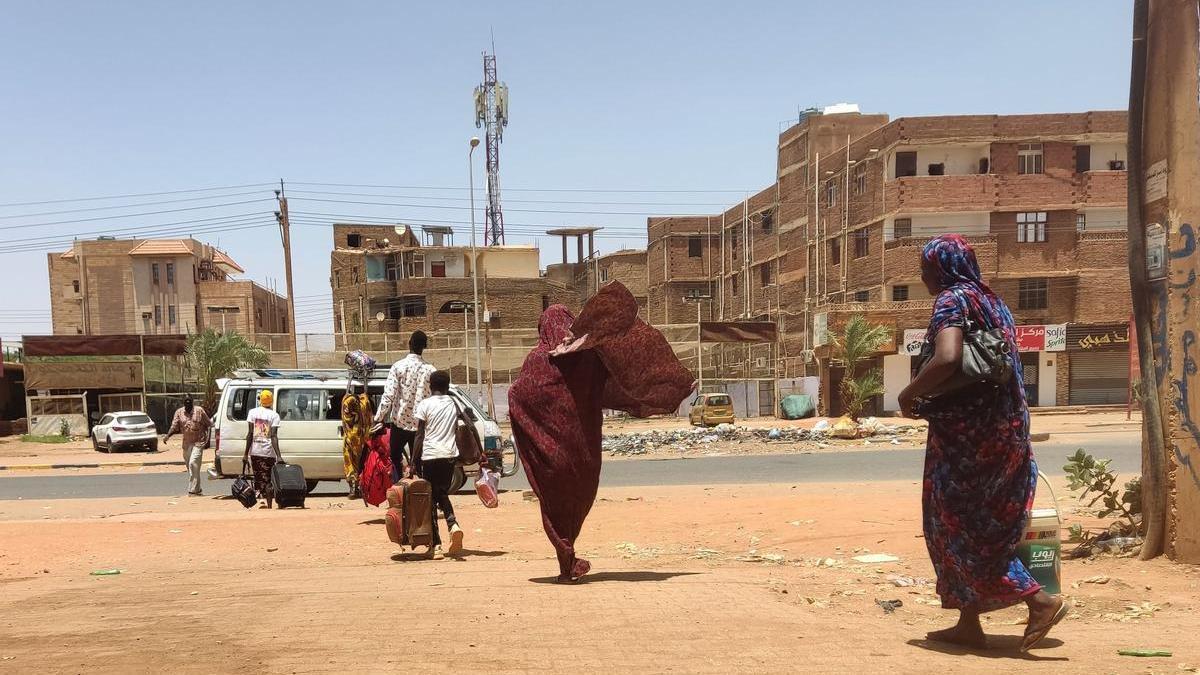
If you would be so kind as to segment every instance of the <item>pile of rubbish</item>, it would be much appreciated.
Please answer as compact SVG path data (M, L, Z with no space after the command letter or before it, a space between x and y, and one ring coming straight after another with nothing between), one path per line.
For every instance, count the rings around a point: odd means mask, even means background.
M822 419L813 429L793 428L750 428L728 424L722 424L712 428L675 429L671 430L651 430L603 437L602 451L616 455L631 456L647 454L663 450L678 452L701 449L718 442L744 443L788 443L819 442L831 438L866 438L895 439L920 432L922 427L885 425L874 418L866 418L857 424L850 422L853 427L852 435L847 435L843 423L841 431L837 427L843 420L832 423Z

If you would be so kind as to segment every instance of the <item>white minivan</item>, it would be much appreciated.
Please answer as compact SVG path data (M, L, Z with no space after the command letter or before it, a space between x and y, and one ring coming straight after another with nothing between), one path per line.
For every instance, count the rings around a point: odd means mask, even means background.
M247 415L257 404L257 394L264 389L272 390L274 399L273 407L281 418L278 436L284 461L301 466L310 491L321 481L344 481L342 403L347 387L347 370L263 369L236 371L233 377L217 381L221 392L217 409L213 415L215 459L213 468L209 472L210 479L231 478L241 475L247 428ZM486 456L503 477L515 475L519 468L519 459L514 445L511 465L504 466L504 441L499 425L465 393L452 384L450 394L474 422ZM388 373L388 369L376 369L368 382L368 392L373 409L377 409ZM457 469L451 485L452 491L460 490L469 477L479 475L478 464Z

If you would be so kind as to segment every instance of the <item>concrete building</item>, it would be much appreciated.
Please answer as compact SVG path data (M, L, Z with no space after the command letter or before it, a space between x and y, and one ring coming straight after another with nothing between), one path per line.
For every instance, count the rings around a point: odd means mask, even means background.
M648 220L648 261L664 261L661 274L651 264L649 302L653 321L668 323L686 315L681 292L693 289L715 296L706 317L776 321L780 331L778 376L820 375L824 409L837 414L840 402L830 396L841 376L831 356L827 337L856 312L893 329L895 340L876 361L884 372L887 391L876 411L892 411L915 362L913 352L928 321L931 301L920 282L919 248L935 234L958 232L974 244L986 279L1012 308L1021 330L1027 389L1032 406L1125 403L1128 389L1128 335L1125 327L1130 313L1125 238L1125 114L1119 111L1007 116L989 115L889 118L852 112L808 113L778 137L776 183L716 216Z
M251 281L231 278L245 271L224 252L194 239L145 240L109 239L77 241L69 251L48 254L52 326L54 335L159 335L195 333L210 327L251 335L288 333L287 299Z
M464 312L473 298L472 269L477 270L480 302L485 306L490 329L535 328L543 308L558 302L576 308L579 299L569 281L541 274L538 248L532 245L478 246L473 261L470 246L455 245L450 228L422 227L422 241L408 225L383 226L377 225L335 224L330 281L333 292L334 328L338 334L464 330Z

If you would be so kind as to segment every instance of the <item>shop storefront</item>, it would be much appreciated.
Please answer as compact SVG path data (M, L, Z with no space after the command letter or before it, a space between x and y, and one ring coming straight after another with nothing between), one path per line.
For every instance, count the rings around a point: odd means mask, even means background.
M1128 402L1130 382L1129 333L1128 324L1115 324L1087 325L1073 324L1067 328L1067 349L1069 353L1069 404L1074 405L1103 405L1124 404Z

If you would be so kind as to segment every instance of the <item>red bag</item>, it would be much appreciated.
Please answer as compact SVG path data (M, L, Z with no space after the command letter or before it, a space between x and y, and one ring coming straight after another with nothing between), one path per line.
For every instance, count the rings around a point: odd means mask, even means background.
M393 464L390 457L390 429L385 429L382 433L369 437L367 441L367 454L360 477L360 489L364 502L372 506L378 506L387 500L387 489L392 485L392 477Z

